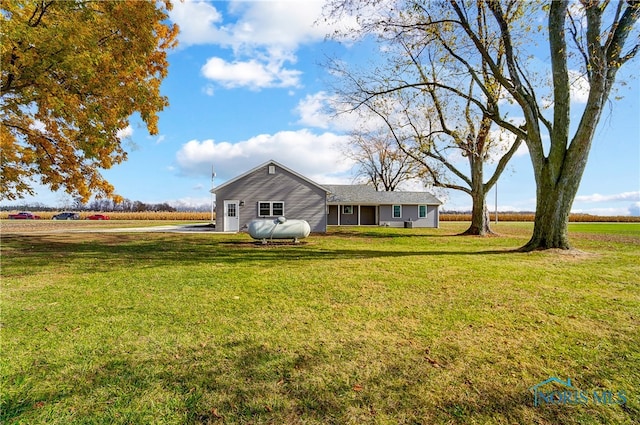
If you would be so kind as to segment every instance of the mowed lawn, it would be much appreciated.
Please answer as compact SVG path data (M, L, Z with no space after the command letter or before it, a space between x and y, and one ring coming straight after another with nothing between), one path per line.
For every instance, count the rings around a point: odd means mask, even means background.
M640 224L571 224L570 231L577 252L513 252L530 237L532 223L498 223L494 227L502 236L485 238L455 236L466 223L445 222L440 229L346 228L308 237L300 244L258 245L246 235L147 233L50 233L14 234L3 232L1 244L1 422L9 424L485 424L638 424L640 407ZM572 381L573 389L552 383L543 387L552 401L535 406L531 387L551 377Z

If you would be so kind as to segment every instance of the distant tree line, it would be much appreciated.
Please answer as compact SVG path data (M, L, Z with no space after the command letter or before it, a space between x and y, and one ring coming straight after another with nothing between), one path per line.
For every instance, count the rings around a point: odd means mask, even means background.
M32 203L18 204L7 206L0 206L0 210L5 211L19 210L32 211L57 211L61 210L84 211L124 212L164 212L187 211L206 211L210 210L211 206L207 205L187 207L175 207L166 202L160 203L146 203L139 201L133 201L125 198L120 202L115 202L109 199L96 199L86 204L82 203L81 198L76 198L68 201L65 205L57 208L45 205L41 203Z
M134 212L146 212L150 211L159 212L172 212L177 210L167 203L149 204L139 201L133 201L125 198L120 202L115 202L110 199L99 199L89 202L86 207L87 210L96 211L111 211Z

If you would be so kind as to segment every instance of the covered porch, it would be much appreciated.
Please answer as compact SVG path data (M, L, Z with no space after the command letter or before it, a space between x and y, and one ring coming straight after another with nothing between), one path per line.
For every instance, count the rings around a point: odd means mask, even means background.
M345 205L340 204L336 205L328 205L327 225L347 226L351 225L354 226L379 225L379 213L378 206L374 205Z

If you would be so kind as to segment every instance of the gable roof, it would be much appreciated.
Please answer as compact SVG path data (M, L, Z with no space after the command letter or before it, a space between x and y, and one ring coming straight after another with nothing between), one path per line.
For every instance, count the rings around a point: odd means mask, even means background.
M274 165L290 173L316 187L317 187L326 192L330 192L327 188L294 171L283 165L273 160L270 160L249 170L224 183L210 190L210 193L215 193L219 190L227 186L240 180L258 170L262 168L266 167L270 165Z
M376 191L373 187L365 185L323 185L330 193L327 198L328 204L405 204L440 205L443 203L429 192L412 192L390 191Z

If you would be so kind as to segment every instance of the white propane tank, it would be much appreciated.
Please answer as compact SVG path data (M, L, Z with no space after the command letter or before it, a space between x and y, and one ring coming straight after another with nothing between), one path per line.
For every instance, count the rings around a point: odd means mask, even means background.
M288 220L284 217L279 217L274 220L270 220L260 219L251 221L248 226L248 233L253 239L262 240L265 244L267 239L292 239L295 243L300 239L307 237L310 233L310 226L306 220Z

